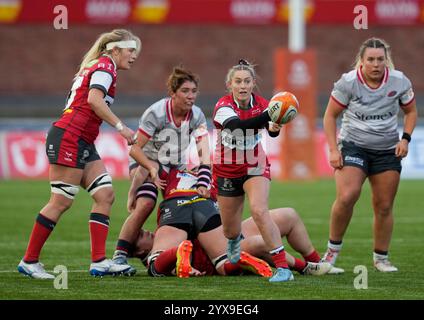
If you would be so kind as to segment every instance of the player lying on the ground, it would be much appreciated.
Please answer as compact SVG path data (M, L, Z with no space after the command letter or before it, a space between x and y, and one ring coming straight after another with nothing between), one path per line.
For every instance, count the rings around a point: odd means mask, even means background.
M153 271L155 276L171 275L176 273L180 273L179 269L184 270L182 274L187 275L187 269L189 274L194 275L204 275L222 274L222 266L226 275L236 274L240 274L242 270L249 269L255 273L262 275L262 268L254 263L249 259L248 264L242 259L242 266L238 265L226 264L226 256L224 255L217 259L211 260L201 245L198 239L192 241L192 246L185 241L176 246L162 252L155 252L151 250L154 240L157 236L148 231L141 230L135 249L132 256L141 258L145 265L149 259L149 274ZM294 209L290 208L278 208L270 211L272 219L277 225L281 233L282 237L286 236L290 245L297 251L302 254L304 260L296 258L287 253L289 268L297 271L301 274L310 275L321 275L327 273L331 267L328 263L320 263L320 257L310 242L306 229L302 221ZM245 238L241 243L241 247L242 251L252 257L258 257L263 259L273 266L272 260L269 256L262 238L251 217L242 222L242 233ZM215 231L222 238L222 225ZM189 258L191 254L191 266ZM214 270L218 267L218 271Z
M164 199L159 208L158 227L154 238L148 233L142 232L136 247L135 256L146 256L146 249L150 250L149 263L149 274L155 276L172 274L178 256L176 274L181 277L187 277L192 271L195 276L209 270L206 261L214 265L213 270L222 275L236 273L247 267L255 273L265 276L271 276L272 272L266 263L254 256L262 257L273 264L273 261L265 247L265 244L252 218L244 220L242 229L245 239L242 243L243 258L240 264L230 264L225 253L226 243L217 206L213 200L200 197L194 187L197 182L197 175L192 172L171 169L167 177L167 183L164 192ZM288 255L289 266L303 274L313 274L320 275L328 272L331 267L328 263L320 263L320 257L312 245L304 225L294 209L285 208L271 210L272 218L278 226L282 237L286 236L290 245L304 257L305 261L293 257ZM191 242L184 240L196 238L203 249L206 259L199 266L195 265L193 270L190 264L190 258L193 248ZM193 256L198 255L194 249ZM151 247L146 243L151 242ZM213 272L205 272L209 275Z

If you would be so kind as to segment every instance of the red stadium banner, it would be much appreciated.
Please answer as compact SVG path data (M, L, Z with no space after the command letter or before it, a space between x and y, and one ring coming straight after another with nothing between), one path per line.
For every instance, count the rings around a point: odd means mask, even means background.
M0 0L0 24L25 23L52 23L60 11L54 11L66 7L68 16L68 22L71 27L73 23L100 24L126 24L130 23L143 24L253 24L258 25L281 24L287 24L289 14L288 4L289 0L38 0ZM354 8L362 11L365 6L369 25L419 25L424 24L424 0L306 0L305 15L306 21L310 24L352 24L358 13L354 13Z

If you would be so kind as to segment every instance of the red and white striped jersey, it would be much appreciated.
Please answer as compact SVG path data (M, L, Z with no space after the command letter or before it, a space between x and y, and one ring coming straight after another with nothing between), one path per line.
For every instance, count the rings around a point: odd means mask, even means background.
M228 178L235 178L244 176L249 174L258 175L262 175L257 171L265 170L269 165L267 157L261 144L261 130L248 129L245 133L238 129L231 132L223 129L226 122L232 119L237 119L244 120L261 115L268 106L268 101L264 98L260 96L252 94L250 105L250 109L241 109L231 94L221 98L216 104L213 115L213 120L214 124L217 129L217 141L213 164L213 175Z

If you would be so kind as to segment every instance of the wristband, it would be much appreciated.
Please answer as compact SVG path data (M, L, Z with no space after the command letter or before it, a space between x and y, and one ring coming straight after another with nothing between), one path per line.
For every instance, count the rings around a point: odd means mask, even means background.
M115 126L116 130L119 132L121 132L124 128L124 127L121 121L119 121Z
M408 144L411 140L411 135L405 132L403 132L402 139L404 139L408 141Z

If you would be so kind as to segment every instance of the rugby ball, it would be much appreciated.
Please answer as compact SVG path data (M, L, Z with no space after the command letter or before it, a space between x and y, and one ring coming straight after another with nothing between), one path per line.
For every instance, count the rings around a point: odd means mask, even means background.
M279 92L272 97L269 102L268 107L268 112L270 116L272 122L279 124L285 124L291 121L296 117L298 113L299 105L298 101L295 95L289 92Z

